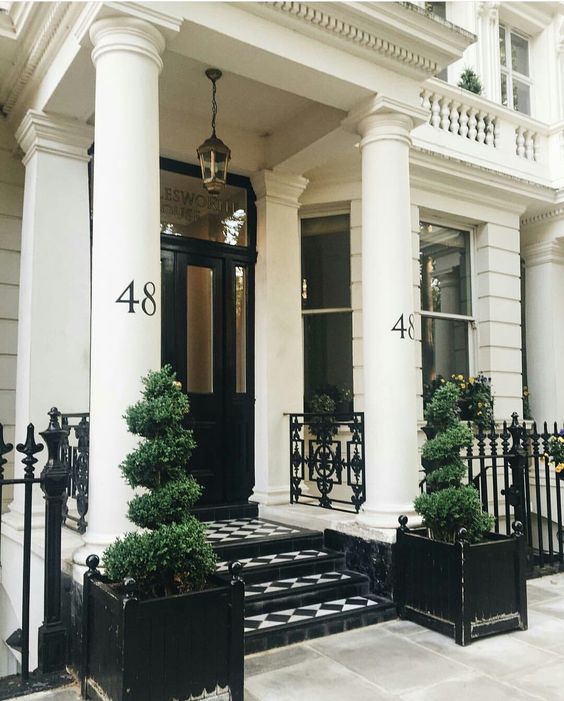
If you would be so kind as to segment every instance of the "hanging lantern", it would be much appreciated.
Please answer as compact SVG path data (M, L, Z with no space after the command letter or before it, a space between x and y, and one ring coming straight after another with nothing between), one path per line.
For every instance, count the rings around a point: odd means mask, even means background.
M212 83L212 135L201 144L197 150L198 157L200 162L203 184L209 193L215 195L219 194L223 189L226 183L227 173L227 168L230 158L230 150L216 135L215 126L217 113L216 90L216 83L222 75L221 70L210 68L205 71L207 77Z

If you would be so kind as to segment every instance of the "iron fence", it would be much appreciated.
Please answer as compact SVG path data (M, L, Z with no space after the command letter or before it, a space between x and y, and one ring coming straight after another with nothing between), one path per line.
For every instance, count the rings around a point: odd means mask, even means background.
M529 568L541 569L546 566L564 568L564 540L562 503L563 473L557 473L548 457L548 442L551 436L558 436L558 427L556 423L549 425L545 422L540 431L537 422L519 422L518 413L513 413L511 422L504 422L498 427L492 424L490 428L468 426L474 430L474 441L463 456L468 470L468 482L474 485L479 491L483 509L495 518L494 532L510 535L512 521L523 522L527 546ZM420 483L421 490L425 489L425 478ZM424 429L430 438L429 429Z
M61 461L67 465L69 475L63 515L63 521L65 525L81 534L85 533L87 525L86 516L88 509L89 461L89 413L62 413L61 418L62 427L67 431L61 446ZM75 508L70 510L68 499L73 499Z
M361 411L348 414L289 414L290 440L290 503L302 503L330 509L358 512L366 499L365 482L364 437L364 415Z
M35 466L38 460L35 456L43 450L44 445L36 442L34 424L28 424L26 442L16 446L16 451L23 454L24 476L19 478L4 478L4 467L7 462L6 456L13 450L13 445L4 441L2 424L0 424L0 504L2 497L2 491L5 486L24 487L22 567L22 591L21 626L7 638L6 643L21 654L21 681L25 684L29 678L30 609L32 513L33 491L35 485L39 485L44 494L45 504L45 532L44 601L43 622L38 631L38 668L40 673L47 674L63 670L66 659L66 631L61 615L61 533L68 475L68 466L60 460L62 443L68 431L60 426L61 413L54 407L49 413L50 421L47 429L39 433L47 446L48 459L39 477L35 472Z

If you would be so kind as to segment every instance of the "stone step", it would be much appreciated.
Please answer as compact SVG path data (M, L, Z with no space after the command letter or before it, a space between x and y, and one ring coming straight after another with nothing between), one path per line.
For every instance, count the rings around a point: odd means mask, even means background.
M369 594L369 581L367 577L357 573L346 571L333 571L252 584L247 584L245 590L245 616L251 616L285 609L296 608L320 602Z
M396 618L396 611L393 602L373 595L348 597L279 611L245 617L245 653L250 654L344 631Z
M312 549L299 550L258 555L246 558L237 558L243 566L242 576L246 585L253 584L259 582L265 582L306 575L344 569L344 554L328 550L312 548ZM229 561L220 561L217 567L217 574L228 576L228 567Z
M289 551L312 549L319 549L323 547L323 533L316 531L311 531L262 519L232 519L218 521L206 522L208 534L208 540L214 545L214 549L220 560L230 560L248 558L257 555L265 555Z

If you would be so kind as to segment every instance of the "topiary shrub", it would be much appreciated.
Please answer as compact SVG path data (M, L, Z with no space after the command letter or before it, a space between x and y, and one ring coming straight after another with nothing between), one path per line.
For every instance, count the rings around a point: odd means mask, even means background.
M464 527L467 532L466 539L470 542L477 542L493 527L494 519L482 510L479 494L474 486L462 483L466 473L466 468L460 456L461 450L470 446L473 440L473 435L470 429L459 421L460 412L459 403L461 390L453 383L446 383L436 390L426 408L425 417L436 433L434 437L426 441L421 452L426 469L427 491L415 499L415 511L420 514L434 539L450 542L454 541L459 530Z
M131 432L145 439L137 448L127 455L120 467L127 482L133 488L142 487L149 491L134 496L128 507L128 518L143 531L129 533L118 539L106 549L103 558L106 574L111 580L119 581L129 576L135 579L141 591L157 596L201 589L216 566L216 558L211 544L207 542L205 526L188 512L202 494L202 488L187 471L187 463L195 446L192 432L184 428L183 421L189 410L188 400L171 368L168 364L159 371L151 371L142 380L144 387L141 400L128 408L124 417Z

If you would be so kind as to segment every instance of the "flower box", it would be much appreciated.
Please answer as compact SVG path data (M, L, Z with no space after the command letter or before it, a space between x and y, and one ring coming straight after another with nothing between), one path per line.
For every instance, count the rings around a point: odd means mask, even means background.
M232 701L243 701L244 668L243 608L244 604L244 583L237 577L230 583L215 576L212 588L197 592L143 600L127 594L122 594L95 571L85 574L84 595L84 635L82 687L83 697L100 701L165 701L194 698L228 687Z
M399 617L419 624L454 638L456 643L464 646L479 638L501 632L527 628L526 574L525 539L517 523L515 535L509 538L492 532L485 541L473 544L460 540L450 543L429 539L426 529L409 530L404 526L397 530L397 541L394 547L394 597Z

